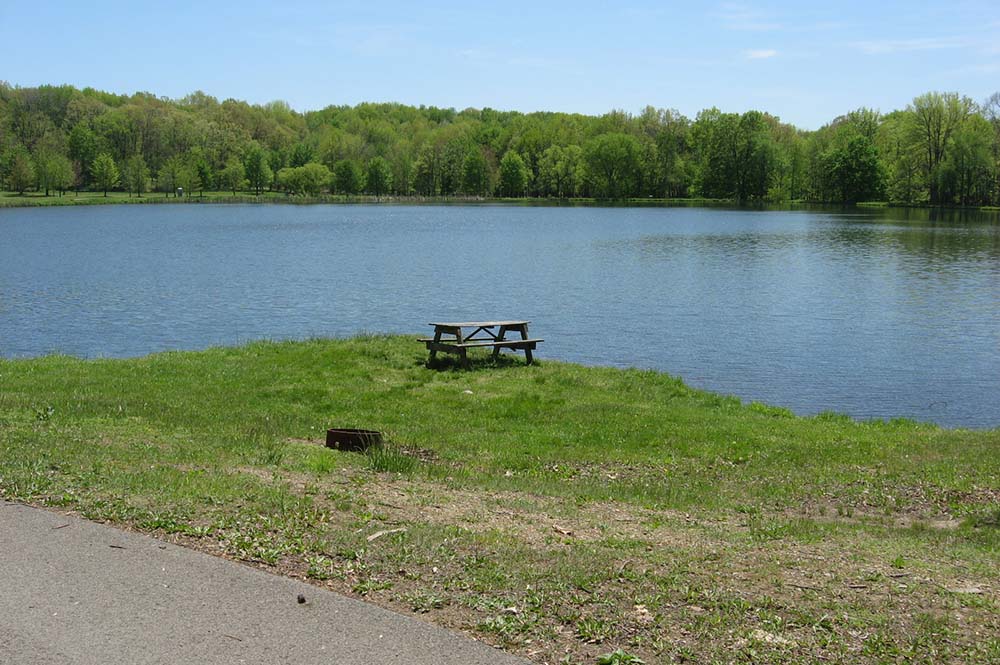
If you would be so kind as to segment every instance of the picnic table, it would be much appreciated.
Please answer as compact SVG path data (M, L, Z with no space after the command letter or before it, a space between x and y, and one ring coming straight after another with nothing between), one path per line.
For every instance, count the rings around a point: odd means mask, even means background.
M492 347L494 358L498 355L501 349L524 350L527 365L533 362L532 352L543 339L529 339L528 330L529 321L473 321L471 322L436 322L428 324L434 327L434 337L420 339L429 351L431 361L435 360L437 351L458 354L464 366L468 367L467 349ZM517 332L521 337L510 339L506 338L507 332Z

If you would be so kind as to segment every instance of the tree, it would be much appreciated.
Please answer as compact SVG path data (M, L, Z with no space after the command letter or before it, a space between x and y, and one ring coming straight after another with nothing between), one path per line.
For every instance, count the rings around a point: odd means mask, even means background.
M356 161L347 159L348 160L342 160L336 164L333 174L333 181L335 192L342 194L356 194L363 190L364 183L363 181L364 175L360 166Z
M232 156L219 175L219 186L231 191L235 197L238 189L243 188L246 183L246 178L244 164L238 159Z
M386 193L391 189L392 183L392 171L390 165L384 158L378 156L369 161L366 179L366 186L369 193L379 197Z
M326 166L315 162L311 162L294 169L298 174L301 190L305 193L314 196L318 196L331 180L331 172Z
M149 170L141 154L137 153L126 160L121 171L121 181L130 194L134 192L139 198L146 189L149 176Z
M289 194L296 194L301 192L301 186L299 169L290 167L286 167L279 170L276 175L276 178L279 188Z
M582 161L583 150L576 144L564 147L551 146L543 152L539 166L539 179L541 191L546 194L562 198L575 196L581 184L583 174Z
M410 195L413 190L412 185L413 175L412 146L408 140L399 140L391 149L387 158L390 164L392 172L392 192L401 195Z
M827 177L840 202L847 203L878 199L884 190L884 177L874 142L865 134L855 133L842 144L834 147L826 154L824 160Z
M68 159L62 155L50 150L37 153L34 161L36 182L36 186L39 191L44 191L44 196L49 196L50 189L58 189L60 176L64 179L68 171L70 180L63 187L63 190L71 182L72 170Z
M938 176L939 193L942 203L957 203L961 205L983 205L989 202L998 165L993 159L991 145L994 131L987 119L977 115L969 117L955 133L948 155L939 167Z
M886 193L890 201L901 203L912 203L926 200L927 192L922 186L923 152L919 144L913 114L907 111L896 111L884 117L878 130L877 139L882 166L885 172Z
M700 113L691 130L691 137L698 166L696 184L699 195L715 198L734 198L740 201L761 200L770 196L772 186L780 180L783 157L771 133L774 119L758 111L748 111L741 116L736 114L724 114L713 108Z
M423 196L433 196L439 193L440 177L440 152L437 147L430 142L426 142L421 148L413 166L413 182L415 190Z
M611 133L599 136L588 142L584 148L584 157L598 197L611 199L624 198L630 195L633 191L639 171L641 147L636 137L622 133Z
M193 171L194 181L199 191L200 196L203 197L204 191L212 187L214 182L214 175L212 167L207 158L202 155L198 155L195 160L193 167Z
M939 166L945 160L952 136L972 110L972 101L955 93L943 93L931 92L915 98L908 110L913 114L916 131L923 149L925 173L929 187L931 204L941 203Z
M4 173L9 189L23 195L25 190L35 182L35 167L30 155L24 146L17 146L7 152L4 156Z
M178 189L183 189L191 181L191 172L180 155L175 155L163 163L158 173L158 179L159 189L168 197L172 192L176 197Z
M274 188L277 184L277 172L288 165L285 152L277 149L266 151L267 157L266 162L270 170L270 175L267 184L268 188Z
M464 161L462 171L462 192L476 196L486 196L490 191L490 167L479 146L474 146L469 149Z
M307 144L299 142L293 148L289 160L289 166L294 167L299 167L304 166L314 160L314 150Z
M106 198L108 190L113 188L119 183L119 172L114 160L109 153L100 153L94 160L91 166L91 174L98 189L103 191Z
M540 159L539 168L539 180L540 192L544 195L561 197L564 185L563 178L563 174L558 170L558 165L563 159L564 152L562 147L558 146L550 146L543 153Z
M439 187L441 195L452 195L461 190L462 186L464 161L468 152L469 144L467 138L463 136L458 136L446 142L440 152L439 177Z
M525 196L529 180L530 173L524 161L516 151L510 150L501 158L499 173L499 184L501 197L520 197Z
M991 143L994 167L994 180L991 201L995 203L1000 203L1000 92L995 92L983 103L982 108L983 116L991 125L993 129L993 137Z
M75 178L72 162L65 155L57 154L50 157L48 165L49 183L54 189L58 190L61 196L72 186Z
M258 145L252 145L244 158L245 176L251 186L257 195L261 194L263 189L271 183L273 175L267 160L267 156L264 150Z

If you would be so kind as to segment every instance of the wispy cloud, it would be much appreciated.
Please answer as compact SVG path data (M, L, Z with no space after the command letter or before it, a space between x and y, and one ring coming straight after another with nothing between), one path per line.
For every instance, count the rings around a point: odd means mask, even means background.
M890 54L895 53L946 49L961 48L971 45L970 40L960 37L933 37L931 38L870 40L866 41L853 42L851 46L868 54Z
M766 14L747 5L739 3L724 3L714 15L722 21L722 26L730 30L753 31L771 31L780 29L782 25Z
M766 59L772 58L778 55L778 51L774 49L752 49L750 50L744 51L744 57L751 60Z

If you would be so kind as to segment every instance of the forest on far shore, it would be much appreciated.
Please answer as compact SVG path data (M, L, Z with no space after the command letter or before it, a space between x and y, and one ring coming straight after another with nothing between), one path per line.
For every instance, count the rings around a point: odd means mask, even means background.
M864 107L847 112L815 131L802 131L761 110L737 114L707 108L691 119L674 110L648 107L638 114L615 110L600 116L549 112L524 113L486 108L461 110L390 103L364 103L299 113L280 100L259 106L232 99L222 101L198 91L176 101L146 93L123 95L66 85L21 88L0 81L0 178L6 191L52 193L72 190L146 192L204 191L282 191L292 195L344 194L499 197L692 198L730 199L743 202L803 200L821 202L887 201L901 204L1000 205L1000 92L979 103L957 93L930 92L916 97L906 108L884 113Z

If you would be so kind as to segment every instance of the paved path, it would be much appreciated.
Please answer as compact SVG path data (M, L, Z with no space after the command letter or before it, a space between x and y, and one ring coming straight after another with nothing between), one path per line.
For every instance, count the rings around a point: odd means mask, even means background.
M140 535L25 506L0 502L0 665L215 664L267 664L274 663L355 665L398 664L526 665L524 661L449 631L322 589ZM308 602L299 605L297 595L304 594Z

